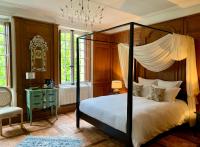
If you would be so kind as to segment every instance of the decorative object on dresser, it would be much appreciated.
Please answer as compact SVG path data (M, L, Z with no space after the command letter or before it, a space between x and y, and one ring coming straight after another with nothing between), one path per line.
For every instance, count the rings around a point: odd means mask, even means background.
M122 81L118 80L113 80L111 86L111 87L113 90L113 91L114 94L118 94L119 93L121 88L122 88Z
M57 115L58 97L58 89L54 88L43 88L41 89L24 89L26 90L26 94L27 110L27 117L28 121L30 118L30 126L32 123L32 110L36 108L41 109L51 108L51 113L53 116L53 109L55 106L55 112L56 118L57 120Z
M32 80L33 80L37 77L35 77L35 72L26 72L26 80L29 80L30 84L29 82L29 88L32 87L31 79Z
M50 79L45 79L45 83L47 88L54 88L54 81Z
M15 107L11 106L12 96L10 89L9 89L5 87L0 87L0 133L2 136L2 120L8 118L9 118L9 123L11 126L11 117L13 117L17 115L21 115L21 128L23 128L23 109L19 107Z
M47 43L45 41L42 36L38 35L34 36L32 40L30 42L29 48L31 51L31 71L46 71L46 53L48 49Z
M26 79L33 80L31 79L35 79L35 72L26 72Z

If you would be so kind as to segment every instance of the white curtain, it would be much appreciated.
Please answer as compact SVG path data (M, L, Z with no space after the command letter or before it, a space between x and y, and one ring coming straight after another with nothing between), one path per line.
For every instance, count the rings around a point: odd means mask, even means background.
M186 59L186 82L188 98L188 104L190 111L190 124L191 126L195 124L196 116L194 112L196 111L196 94L197 96L199 92L198 75L197 77L196 59L194 41L192 37L176 34L169 34L152 43L141 46L134 47L134 58L143 66L149 70L155 72L159 72L164 70L168 68L173 64L175 60L179 61L185 59ZM129 46L126 44L118 44L118 48L120 64L123 78L126 87L127 87L128 71L128 58Z

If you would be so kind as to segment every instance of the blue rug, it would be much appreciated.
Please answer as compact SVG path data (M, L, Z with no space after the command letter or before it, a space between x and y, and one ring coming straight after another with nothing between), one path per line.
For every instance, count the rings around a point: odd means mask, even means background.
M55 137L51 137L37 136L29 136L25 138L21 143L16 146L19 147L81 147L81 141L77 139L73 139L65 137L58 137L60 136Z

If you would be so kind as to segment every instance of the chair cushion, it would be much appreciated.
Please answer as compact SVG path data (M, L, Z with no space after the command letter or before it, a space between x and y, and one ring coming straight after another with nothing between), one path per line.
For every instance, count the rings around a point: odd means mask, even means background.
M4 108L0 108L0 118L4 117L8 117L13 115L20 114L23 109L19 107L2 107Z

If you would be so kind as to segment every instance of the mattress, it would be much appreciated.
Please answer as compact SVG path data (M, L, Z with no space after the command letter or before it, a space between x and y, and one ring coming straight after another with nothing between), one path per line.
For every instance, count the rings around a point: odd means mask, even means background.
M141 97L137 97L133 96L133 115L132 119L133 121L132 140L135 147L139 147L142 143L143 144L147 142L156 136L174 127L182 124L188 120L189 116L189 112L187 104L181 100L177 100L171 103L167 102L158 102ZM125 133L126 132L127 98L127 94L120 94L116 95L102 96L100 97L87 99L80 102L80 111L108 125L112 127Z

